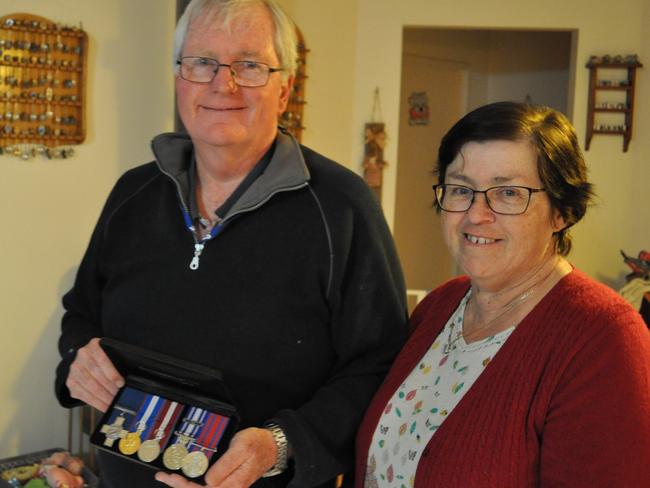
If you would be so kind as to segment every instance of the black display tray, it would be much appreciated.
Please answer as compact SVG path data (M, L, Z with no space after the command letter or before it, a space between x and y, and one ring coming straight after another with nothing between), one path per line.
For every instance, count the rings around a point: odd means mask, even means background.
M179 431L191 432L191 425L197 425L195 439L190 440L188 446L208 454L209 465L213 464L225 451L238 426L239 417L221 373L219 370L192 363L111 339L103 338L100 344L125 380L125 386L120 390L90 437L90 442L98 448L134 462L156 469L188 476L197 481L202 481L203 475L188 475L184 468L170 469L162 454L177 441ZM159 440L160 452L154 459L145 461L139 448L133 452L126 448L126 437L137 430L137 411L144 412L153 395L157 396L156 405L160 410L152 410L149 430L141 431L144 437L151 440L154 430L151 425L162 423L164 408L170 410L175 402L174 416L170 418L165 437ZM198 448L201 430L206 430L206 438L218 438L216 452ZM118 404L128 398L137 399L143 396L143 402L130 410ZM114 426L118 417L124 417L115 437L111 443L108 434L109 426ZM188 412L206 412L190 421ZM139 436L135 444L141 446ZM217 432L210 437L210 432Z
M172 385L177 388L232 404L233 402L220 370L192 363L163 354L109 338L102 338L100 344L123 377L126 378L133 375Z

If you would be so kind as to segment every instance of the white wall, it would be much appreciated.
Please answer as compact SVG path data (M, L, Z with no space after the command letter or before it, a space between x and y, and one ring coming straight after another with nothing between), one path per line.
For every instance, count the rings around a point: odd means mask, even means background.
M12 157L0 156L0 219L3 229L0 235L0 342L3 346L0 358L0 458L66 444L67 436L67 411L59 407L53 396L54 369L58 361L57 345L62 310L59 298L69 287L102 205L117 176L128 168L151 159L148 143L154 134L172 129L173 86L170 68L171 50L170 41L174 24L174 0L122 0L100 1L74 0L22 0L18 2L0 2L0 17L17 11L46 17L52 21L78 25L80 20L89 36L87 108L87 139L72 159L23 161Z

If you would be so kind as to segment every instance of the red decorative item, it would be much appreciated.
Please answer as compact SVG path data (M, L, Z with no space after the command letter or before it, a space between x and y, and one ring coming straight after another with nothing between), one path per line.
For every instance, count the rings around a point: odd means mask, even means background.
M624 262L631 268L632 272L625 277L629 281L634 278L640 278L646 280L650 280L650 252L644 250L640 251L637 258L626 255L621 249L621 254L624 258Z

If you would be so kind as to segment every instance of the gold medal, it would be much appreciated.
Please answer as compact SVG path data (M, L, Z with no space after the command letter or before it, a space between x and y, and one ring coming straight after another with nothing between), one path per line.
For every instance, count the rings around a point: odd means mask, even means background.
M149 402L144 410L135 425L136 432L130 432L123 438L119 442L119 448L121 453L128 455L133 455L138 451L142 443L141 438L142 433L147 429L147 423L149 419L154 412L155 408L161 397L154 395L145 399Z
M182 470L185 475L190 478L195 478L204 474L207 470L209 464L207 456L201 451L193 451L185 456L182 461Z
M188 453L187 449L183 445L179 444L175 444L165 449L163 456L163 462L164 466L171 470L177 470L181 468L183 459Z
M150 439L143 442L139 448L137 454L139 459L145 462L151 462L155 460L159 455L161 450L158 441L154 439Z
M123 454L130 455L135 454L138 450L141 444L141 440L140 438L141 432L138 431L134 432L129 432L125 437L121 438L118 445L120 450Z

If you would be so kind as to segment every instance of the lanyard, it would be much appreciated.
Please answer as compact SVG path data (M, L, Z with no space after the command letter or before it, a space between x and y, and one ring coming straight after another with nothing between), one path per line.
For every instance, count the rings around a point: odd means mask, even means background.
M197 270L199 267L199 258L207 242L208 241L214 238L220 233L224 226L224 221L222 220L214 226L208 234L199 241L195 226L193 224L190 216L187 210L182 205L181 208L186 226L193 236L195 241L194 248L194 254L189 266L190 270Z

